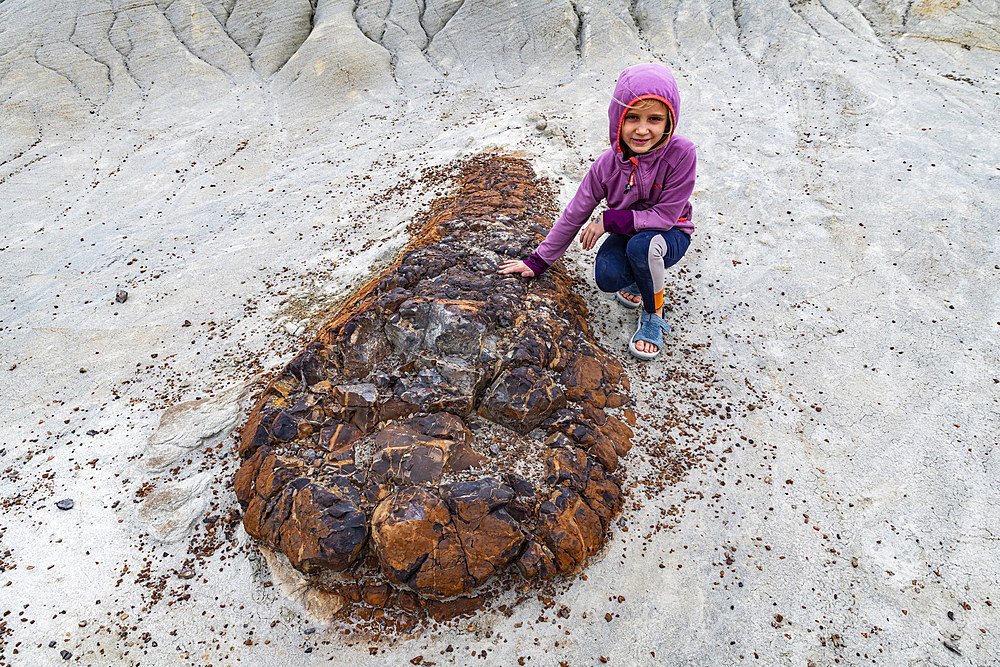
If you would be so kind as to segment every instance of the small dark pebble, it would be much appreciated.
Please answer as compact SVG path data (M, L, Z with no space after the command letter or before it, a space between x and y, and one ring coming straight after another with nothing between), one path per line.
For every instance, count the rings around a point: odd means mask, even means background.
M699 273L694 276L697 280L697 278L701 278L701 274Z
M57 642L53 640L54 641L50 641L48 645L50 648L54 648L56 646Z
M98 434L99 433L95 430L91 429L86 432L86 435L90 436L94 436Z
M121 502L116 500L111 506L112 510L113 509L117 508L120 503Z
M87 369L82 367L81 367L79 371L82 374L87 372Z
M947 641L943 641L943 645L949 650L957 655L961 656L962 654L958 647L952 644Z
M177 576L182 579L189 579L194 578L195 574L194 570L190 568L186 568L178 572Z
M313 627L311 627L304 630L304 634L309 635L313 634L314 633L316 629Z
M9 371L12 371L16 369L17 365L16 363L14 364L13 364L9 367Z
M118 303L124 303L128 300L128 295L127 291L123 290L118 290L115 297L115 301Z
M313 649L312 647L308 647L305 649L305 653L310 653L314 650Z
M192 326L192 324L189 320L185 320L183 324L181 326L183 327L181 328L186 327Z
M69 660L72 656L72 655L69 651L65 650L60 650L60 654L63 660Z
M71 499L63 499L56 503L57 508L61 510L68 510L74 508L74 501Z
M953 611L949 611L948 610L947 615L949 619L950 620L954 621L954 613Z

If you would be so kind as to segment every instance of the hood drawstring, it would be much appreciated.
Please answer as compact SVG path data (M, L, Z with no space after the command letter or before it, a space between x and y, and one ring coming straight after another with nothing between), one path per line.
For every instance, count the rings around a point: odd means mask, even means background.
M624 191L626 193L628 193L634 185L635 179L635 170L638 164L637 158L633 157L629 159L632 164L632 168L630 174L629 179Z

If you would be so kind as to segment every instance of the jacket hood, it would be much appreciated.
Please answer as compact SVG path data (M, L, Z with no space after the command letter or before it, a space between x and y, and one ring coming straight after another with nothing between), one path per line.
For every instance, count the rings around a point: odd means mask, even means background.
M668 143L676 127L679 114L679 94L676 82L670 70L662 64L650 63L632 66L623 71L619 77L609 107L609 139L617 153L621 153L620 131L627 109L642 99L654 99L662 102L667 105L670 124L669 130L653 151L660 149Z

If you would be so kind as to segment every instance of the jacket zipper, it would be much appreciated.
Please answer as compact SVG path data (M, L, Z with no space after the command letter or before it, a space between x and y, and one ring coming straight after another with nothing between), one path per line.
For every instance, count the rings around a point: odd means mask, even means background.
M632 164L629 179L624 191L626 194L630 191L635 184L636 175L636 171L638 167L638 159L635 157L628 158Z

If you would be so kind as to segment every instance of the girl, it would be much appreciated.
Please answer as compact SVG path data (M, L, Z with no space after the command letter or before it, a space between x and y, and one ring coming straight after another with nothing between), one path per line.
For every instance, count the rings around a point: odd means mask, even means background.
M680 260L687 250L693 229L690 198L694 188L696 163L695 146L689 139L674 135L679 111L679 93L670 69L658 63L632 66L620 74L609 108L609 136L612 147L599 156L589 170L572 200L535 252L526 261L509 260L502 263L498 273L537 277L564 253L579 229L582 248L590 251L602 235L610 233L595 258L595 282L603 292L617 292L617 300L627 308L641 308L638 326L629 346L631 354L646 361L655 357L663 345L662 333L670 328L662 318L665 269ZM595 219L584 226L601 200L607 201L607 208Z

